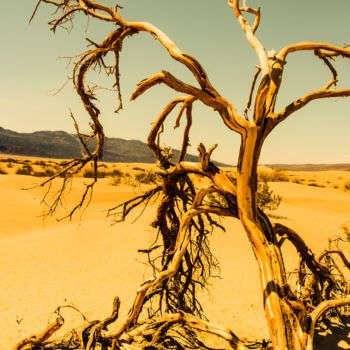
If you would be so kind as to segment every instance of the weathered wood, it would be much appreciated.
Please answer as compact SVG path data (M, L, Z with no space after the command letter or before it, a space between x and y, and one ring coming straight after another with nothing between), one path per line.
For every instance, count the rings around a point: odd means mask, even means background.
M53 31L79 13L101 20L114 23L116 27L100 44L90 42L94 47L81 55L75 64L72 77L75 88L91 120L91 133L87 137L96 139L96 148L92 151L86 146L86 136L81 134L76 123L76 129L86 153L84 157L69 162L63 170L44 183L48 183L56 177L65 174L63 186L49 212L54 212L67 185L73 176L91 161L94 165L95 179L86 188L81 200L68 216L70 216L87 201L97 177L97 161L103 157L104 131L99 118L100 111L96 104L93 87L88 86L86 76L93 67L98 66L114 76L119 98L118 111L122 106L119 73L119 53L122 49L124 40L141 32L148 34L158 41L167 51L170 57L184 66L191 72L198 86L188 84L165 70L141 80L130 99L134 100L159 83L186 96L176 98L168 103L151 128L147 143L157 159L162 183L147 192L112 209L123 208L122 219L139 204L146 202L156 194L162 192L156 216L152 226L158 228L163 240L162 264L155 274L139 287L129 313L119 324L117 330L109 331L107 325L115 321L118 315L117 308L105 321L89 325L88 349L92 349L98 339L107 342L102 345L113 349L130 347L117 342L123 336L127 336L129 343L137 336L153 336L156 341L175 323L183 324L195 330L215 334L227 340L233 349L246 350L246 346L231 331L211 324L183 311L185 303L175 304L180 311L155 319L151 317L146 323L138 322L144 304L156 294L159 289L166 288L178 275L179 291L174 287L167 297L183 298L190 284L202 283L194 280L193 273L199 264L205 273L204 264L200 259L206 234L204 218L213 226L219 226L210 215L231 216L241 221L257 261L264 309L273 349L278 350L312 350L315 324L327 309L350 304L350 299L330 300L330 292L336 282L329 268L320 263L321 255L317 260L303 239L296 232L282 225L273 226L269 219L257 206L257 168L261 150L267 136L278 124L310 102L318 99L350 96L350 89L335 89L338 75L330 60L337 57L350 58L350 49L324 43L304 42L284 47L279 53L273 50L266 53L265 48L255 34L259 26L261 17L260 9L249 8L244 0L227 0L248 41L253 48L259 60L258 72L254 76L246 109L242 117L232 102L220 95L210 81L205 70L197 59L181 50L169 37L153 24L145 22L128 22L118 14L118 5L113 8L91 0L39 0L35 8L32 19L41 3L51 4L57 8L56 18L49 22ZM194 164L183 161L189 144L189 134L192 124L192 107L196 100L217 112L226 126L241 137L237 184L233 183L224 172L211 163L210 158L216 146L212 146L208 151L203 144L199 144L200 164ZM332 75L331 80L318 90L309 92L279 111L275 112L276 99L281 85L287 56L298 51L313 52L329 69ZM301 257L314 276L317 287L317 298L313 310L292 292L287 282L282 251L276 235L281 235L293 243ZM181 106L174 126L179 127L181 116L186 110L186 122L178 164L170 160L170 156L160 145L160 136L167 118L177 106ZM210 206L205 202L208 195L216 193L223 197L227 203L227 207ZM190 177L193 173L207 178L211 184L205 188L197 189ZM37 339L31 338L15 350L37 341L43 342L57 329L58 323ZM104 59L107 54L114 54L115 64L107 69ZM338 254L348 268L349 263L342 251L330 250L323 254ZM191 292L193 310L197 310L195 292ZM255 16L251 26L245 16L246 12ZM249 121L248 110L254 104L253 117ZM162 299L157 311L162 312Z

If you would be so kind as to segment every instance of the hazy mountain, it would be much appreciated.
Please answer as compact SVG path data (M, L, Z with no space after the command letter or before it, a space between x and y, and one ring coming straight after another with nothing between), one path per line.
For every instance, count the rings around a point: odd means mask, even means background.
M76 136L63 131L39 131L31 133L20 133L0 127L0 153L14 155L33 156L47 158L62 158L64 159L81 156L81 146ZM119 138L106 138L104 150L104 161L111 162L127 162L154 163L155 159L154 155L145 143L137 140L127 140ZM350 163L342 164L266 164L267 167L293 171L310 171L341 170L350 171ZM198 156L188 155L185 160L199 162ZM173 150L174 155L178 156L179 150ZM214 162L218 165L224 166L225 164Z
M0 153L12 155L34 156L48 158L69 158L81 156L81 146L76 136L63 131L39 131L31 133L20 133L0 127ZM105 143L103 160L109 162L130 162L151 163L155 163L155 156L145 143L137 140L127 140L119 138L106 138ZM188 155L185 160L199 162L198 156ZM175 156L179 155L179 150L172 150ZM94 146L91 143L91 148Z
M290 171L332 171L337 170L346 171L350 171L350 163L340 163L336 164L266 164L265 166L270 167L268 168L280 169Z

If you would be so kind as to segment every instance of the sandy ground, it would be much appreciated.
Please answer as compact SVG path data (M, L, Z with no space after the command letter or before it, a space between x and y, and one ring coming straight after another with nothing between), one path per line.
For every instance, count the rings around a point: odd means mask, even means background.
M43 194L42 189L20 190L40 182L38 177L9 174L0 176L0 312L0 349L9 349L22 337L21 332L27 335L41 331L52 317L57 305L73 304L83 312L90 320L104 318L109 314L114 296L118 295L122 302L121 314L125 315L135 295L135 291L142 281L151 275L145 264L145 257L136 251L149 245L155 233L149 225L154 216L154 206L150 206L137 221L133 222L140 212L136 213L128 221L113 226L105 217L105 210L133 195L136 190L126 185L112 186L110 179L104 178L97 184L92 202L81 217L77 216L71 221L60 221L50 218L44 220L40 216L44 207L40 204ZM268 338L259 289L256 261L238 220L226 219L221 221L228 227L227 232L215 231L212 236L212 249L221 262L221 279L213 280L209 293L204 293L201 297L208 317L211 321L231 329L242 338ZM340 225L350 220L350 193L340 189L317 187L288 182L270 183L275 193L283 196L283 200L273 220L281 222L295 229L315 251L319 252L328 245L328 238L341 234ZM342 329L330 348L329 342L334 340L332 334L317 339L321 349L350 349L350 329ZM294 175L316 177L320 183L350 181L350 174L345 171ZM81 323L81 317L77 312L66 309L62 312L68 321L66 327ZM73 183L71 196L65 202L70 203L78 198L82 185L88 179L80 178ZM291 247L286 245L288 271L295 268L296 255ZM15 320L21 320L19 330ZM350 252L348 247L346 253L350 259Z

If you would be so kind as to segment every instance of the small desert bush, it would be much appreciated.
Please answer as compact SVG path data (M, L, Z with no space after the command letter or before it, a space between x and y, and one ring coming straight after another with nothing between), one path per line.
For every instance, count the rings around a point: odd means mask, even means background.
M315 182L312 182L308 183L308 186L319 187L323 187L323 188L326 186L322 185L321 185Z
M32 176L39 177L46 177L46 175L45 171L34 171L32 174Z
M85 169L82 176L86 178L94 178L95 176L95 174L93 170L91 169ZM107 176L107 173L103 171L97 171L97 178L103 178Z
M109 174L111 177L112 175L112 185L115 186L116 186L123 182L122 181L123 178L128 178L130 177L129 174L124 174L121 170L117 169L113 169Z
M276 210L282 201L282 197L278 195L275 195L266 182L258 183L257 197L258 207L263 210ZM213 207L228 208L228 204L224 196L217 193L208 193L206 204Z
M55 163L51 166L57 171L58 171L62 169L63 167L63 165L59 163Z
M346 182L344 185L344 191L350 191L350 182Z
M109 171L109 175L115 177L123 177L124 175L124 174L121 170L117 169L113 169L110 173Z
M16 170L16 174L23 175L32 175L33 171L33 167L29 164L23 164L21 167Z
M46 176L50 177L54 175L56 173L53 169L49 168L45 169Z
M134 175L134 180L136 183L145 184L157 183L161 180L160 179L159 175L155 174L155 173L150 171L148 172L144 171L146 172L139 172Z
M145 169L140 167L134 167L131 169L138 171L145 171Z
M346 222L342 225L341 226L346 237L346 240L350 242L350 222L348 222L350 221Z
M3 169L1 165L0 167L0 174L7 174L6 170Z
M111 182L112 186L116 186L120 184L121 184L122 180L122 178L120 177L112 177L112 181Z
M8 162L15 163L19 163L19 160L18 159L10 158L2 158L1 157L0 162Z
M210 193L207 195L207 199L206 204L211 207L226 208L224 209L228 208L228 204L224 196L221 195L217 193Z
M257 198L258 207L263 210L276 210L280 204L282 200L282 196L278 195L275 195L268 185L267 182L260 182L262 183L258 183Z
M13 168L13 163L12 162L8 162L7 167L8 168Z
M39 177L52 177L55 173L56 172L52 169L49 169L49 168L42 171L35 171L31 174L34 176Z
M266 182L285 182L290 181L290 176L287 171L280 169L274 169L271 171L259 171L258 174L259 181Z
M34 161L33 164L35 165L39 165L44 167L45 165L46 167L46 162L42 160L38 161Z

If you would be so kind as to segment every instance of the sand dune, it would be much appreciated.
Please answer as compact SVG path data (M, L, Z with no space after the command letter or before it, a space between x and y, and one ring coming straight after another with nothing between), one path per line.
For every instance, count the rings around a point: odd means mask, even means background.
M150 273L145 264L145 257L136 251L149 245L155 233L149 225L154 215L154 206L150 206L136 222L132 223L139 213L135 213L128 221L112 226L105 218L104 210L129 197L137 190L125 185L111 186L110 179L103 179L97 184L92 203L81 217L77 216L73 221L57 221L52 218L42 219L43 208L40 204L43 193L40 188L28 191L19 190L39 182L39 178L17 175L0 175L0 278L2 285L0 292L0 349L8 349L22 337L15 325L16 319L22 319L21 328L26 335L41 331L58 305L73 303L90 319L99 319L109 314L114 296L118 295L122 302L122 314L126 313L139 285ZM221 261L221 279L214 280L209 293L203 293L202 298L206 313L211 321L232 328L241 338L267 338L268 334L262 309L256 263L244 232L236 219L222 219L228 228L227 232L215 231L212 236L212 246L214 253ZM313 187L294 183L271 183L272 190L283 196L283 202L273 214L280 217L272 220L284 223L301 233L310 246L318 252L327 246L329 237L341 233L340 225L350 219L350 193L337 189ZM85 178L75 180L67 203L77 200ZM71 320L66 326L81 323L81 316L73 311L66 310L62 313ZM288 269L293 269L297 257L292 248L286 244ZM345 332L342 338L337 339L339 349L350 348L349 332ZM339 173L332 172L325 181L332 181L332 177L339 178ZM321 179L325 174L316 173ZM350 259L350 250L346 254ZM326 339L320 341L326 344Z

